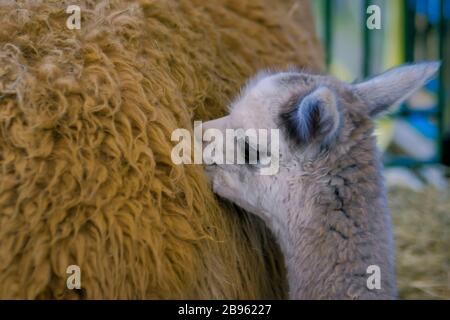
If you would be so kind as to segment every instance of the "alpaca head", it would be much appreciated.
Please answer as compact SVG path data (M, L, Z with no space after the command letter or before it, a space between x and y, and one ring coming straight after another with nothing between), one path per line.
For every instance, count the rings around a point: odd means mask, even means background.
M261 146L255 140L240 144L244 152L251 150L258 151L257 163L251 164L214 164L207 167L207 173L217 194L232 201L269 222L273 226L284 219L278 213L290 206L298 206L298 201L291 203L296 193L300 193L312 183L319 182L337 170L357 167L376 158L374 144L372 119L393 105L400 103L431 79L440 67L438 62L426 62L398 67L366 81L355 84L347 84L329 76L313 75L297 71L274 73L261 73L249 82L239 97L230 107L229 115L203 124L203 133L213 128L223 132L227 129L279 129L279 141L273 141L269 138L268 144ZM268 156L273 160L278 161L279 169L277 173L272 175L262 175L261 170L267 165L262 165ZM277 155L270 154L266 149L274 142L278 142Z

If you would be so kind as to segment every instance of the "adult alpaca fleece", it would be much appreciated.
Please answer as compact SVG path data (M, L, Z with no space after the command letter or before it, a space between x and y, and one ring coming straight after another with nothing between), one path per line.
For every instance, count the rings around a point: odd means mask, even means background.
M171 132L177 128L192 128L194 120L209 120L223 115L227 105L248 77L261 68L294 65L320 71L322 62L321 49L315 35L308 1L269 0L93 1L76 1L81 8L81 30L71 30L66 27L68 1L0 1L0 298L55 299L137 299L224 298L229 299L286 298L284 267L277 245L261 222L226 203L219 202L210 189L201 166L176 166L171 161ZM69 265L78 265L81 271L81 290L69 290L66 284Z

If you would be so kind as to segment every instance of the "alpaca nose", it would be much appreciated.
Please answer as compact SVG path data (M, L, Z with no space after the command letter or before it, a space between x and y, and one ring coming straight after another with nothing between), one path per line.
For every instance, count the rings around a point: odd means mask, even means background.
M225 131L229 116L225 116L225 117L220 118L205 122L203 125L203 130L205 131L209 129L215 129L219 130L225 134Z
M202 123L201 128L194 129L196 141L201 143L202 149L202 157L205 162L209 164L222 164L222 161L217 162L218 158L224 158L222 157L217 158L217 155L211 157L208 153L204 153L206 147L211 143L216 144L218 143L217 139L217 135L221 135L222 139L220 139L221 143L225 143L225 135L227 126L228 116ZM205 133L209 130L212 130L208 133L209 137L205 137ZM211 141L211 135L215 137ZM224 150L222 145L222 147L222 153Z
M220 131L223 135L225 138L225 134L229 117L230 116L226 116L221 118L220 118L209 121L202 123L202 130L195 130L195 138L199 141L203 141L203 137L205 132L209 129L215 129Z

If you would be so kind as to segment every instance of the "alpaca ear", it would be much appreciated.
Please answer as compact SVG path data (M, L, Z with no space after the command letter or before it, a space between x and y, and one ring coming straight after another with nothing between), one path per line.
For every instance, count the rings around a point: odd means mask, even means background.
M400 66L387 71L384 73L364 82L354 85L355 90L366 103L369 115L373 117L386 110L393 105L397 105L403 102L412 94L419 89L434 77L440 66L440 62L422 62L422 63Z
M299 101L299 106L290 113L291 122L295 129L295 134L302 143L307 143L316 142L321 145L328 145L334 138L340 126L341 118L336 97L334 93L327 87L320 87Z

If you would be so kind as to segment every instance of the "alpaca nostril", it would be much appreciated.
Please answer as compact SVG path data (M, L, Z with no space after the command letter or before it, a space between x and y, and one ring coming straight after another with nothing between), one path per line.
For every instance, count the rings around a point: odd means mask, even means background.
M207 165L207 166L216 165L217 163L216 164L216 159L213 157L212 157L205 153L203 153L203 163Z

